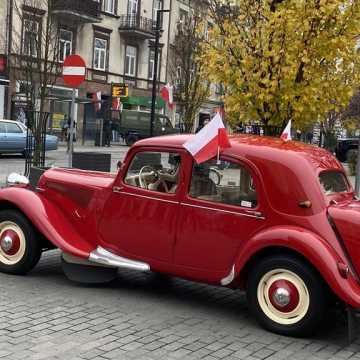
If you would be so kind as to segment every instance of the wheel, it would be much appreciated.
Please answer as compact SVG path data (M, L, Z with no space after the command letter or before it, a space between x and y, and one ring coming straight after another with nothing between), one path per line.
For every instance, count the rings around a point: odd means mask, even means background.
M38 262L41 256L41 246L40 241L36 238L36 234L31 224L22 214L15 210L4 210L0 212L0 271L7 273L21 275L26 274L34 268Z
M286 255L277 255L260 260L250 272L247 285L247 295L249 307L260 324L265 328L271 331L282 335L291 336L306 336L314 333L322 321L326 312L327 308L328 291L323 281L315 271L307 263L294 257Z
M132 146L138 139L139 138L135 135L128 135L127 137L126 135L125 141L127 146Z

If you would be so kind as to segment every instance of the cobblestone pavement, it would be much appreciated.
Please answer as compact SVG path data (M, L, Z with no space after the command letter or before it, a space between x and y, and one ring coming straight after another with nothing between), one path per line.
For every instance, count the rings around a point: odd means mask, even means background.
M360 359L360 340L348 346L344 321L340 313L329 316L329 322L320 335L310 339L297 339L278 336L260 329L248 312L244 295L237 291L199 284L179 279L163 277L155 274L140 274L135 272L121 271L116 281L104 286L85 286L70 282L63 276L58 250L43 254L42 260L32 273L25 277L17 277L0 274L0 359L54 360L105 359L134 359L138 360L153 359L204 359L208 360L225 359L232 360L239 359L256 360L305 359L309 360L326 359Z

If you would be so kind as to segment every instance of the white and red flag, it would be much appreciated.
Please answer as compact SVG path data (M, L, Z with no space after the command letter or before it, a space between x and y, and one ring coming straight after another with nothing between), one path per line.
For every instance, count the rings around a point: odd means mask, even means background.
M120 98L113 98L112 101L112 110L115 111L120 111L121 109L121 103Z
M168 84L162 88L160 93L162 98L163 98L171 109L174 107L174 103L173 92L174 87L169 84Z
M98 113L101 109L101 92L99 91L94 93L93 94L92 99L94 103L96 113L97 111Z
M214 157L219 154L221 150L231 147L227 132L223 122L220 114L218 112L215 117L204 127L194 136L187 141L184 146L192 155L197 163L199 164L208 160Z
M290 141L292 140L291 133L291 119L290 119L286 127L280 137L283 141L288 142L286 141Z

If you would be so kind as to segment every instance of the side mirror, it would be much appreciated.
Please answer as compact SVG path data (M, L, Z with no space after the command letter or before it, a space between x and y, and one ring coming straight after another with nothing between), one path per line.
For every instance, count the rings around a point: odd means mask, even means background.
M120 159L117 163L117 169L120 170L122 166L122 162Z

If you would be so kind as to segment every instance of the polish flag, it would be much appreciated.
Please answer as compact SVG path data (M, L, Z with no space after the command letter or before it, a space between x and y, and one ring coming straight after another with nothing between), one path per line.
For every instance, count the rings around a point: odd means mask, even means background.
M121 103L120 98L113 98L112 103L112 110L117 111L119 111L121 108Z
M168 84L162 88L160 94L161 92L161 97L166 101L170 109L171 107L171 110L174 106L173 91L174 87L169 84Z
M225 127L220 114L218 112L215 117L211 121L211 122L204 127L194 136L187 141L184 146L192 155L197 163L199 164L208 160L218 155L219 156L220 151L231 146Z
M92 99L94 103L96 113L97 111L98 113L101 109L101 91L99 91L94 93L93 94Z
M288 142L286 141L290 141L292 140L291 133L291 119L290 119L286 127L280 137L283 141Z

